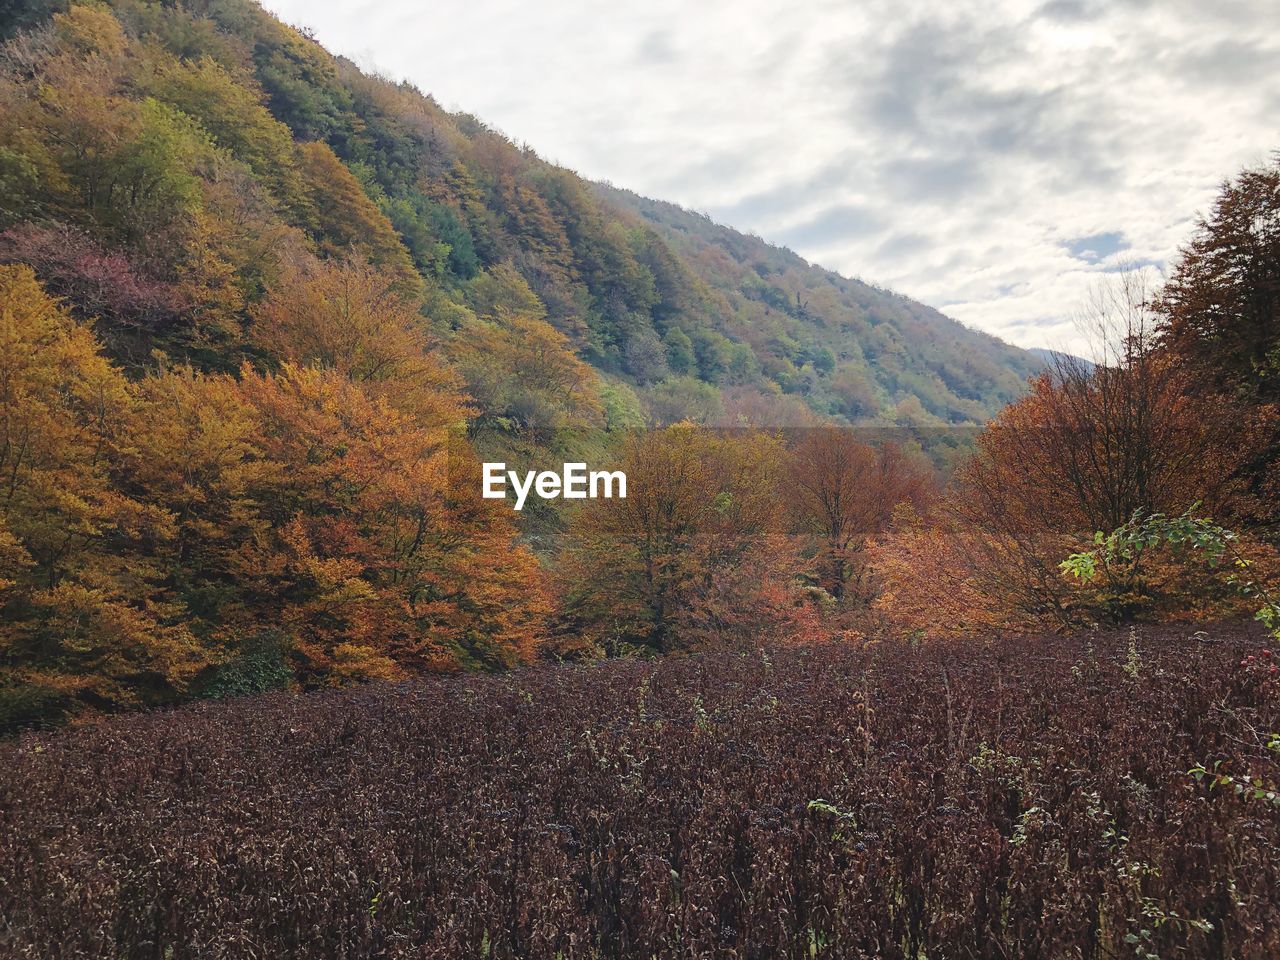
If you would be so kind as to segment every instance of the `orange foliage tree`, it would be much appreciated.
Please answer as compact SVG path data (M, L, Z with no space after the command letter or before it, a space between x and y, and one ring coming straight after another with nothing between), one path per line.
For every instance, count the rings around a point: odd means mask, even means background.
M1096 366L1065 358L1032 383L1030 395L1006 408L979 437L977 453L958 469L952 489L931 518L931 531L907 523L878 546L881 571L890 584L884 604L896 603L900 609L944 611L947 605L933 602L960 580L987 599L979 605L988 624L1027 624L1044 620L1071 623L1081 615L1126 617L1150 608L1157 599L1153 578L1107 584L1099 595L1081 596L1064 581L1058 563L1097 532L1114 530L1137 512L1178 515L1197 502L1213 514L1229 517L1248 508L1248 495L1236 472L1254 423L1225 398L1194 389L1190 372L1156 346L1147 299L1128 276L1117 292L1099 303L1093 320L1112 335L1112 348ZM937 567L944 563L952 572L945 577L915 578L908 572L915 566ZM914 626L945 632L949 625L915 622Z
M121 543L140 540L167 542L174 530L169 512L123 494L113 482L114 473L129 444L129 423L135 397L129 384L101 355L95 337L47 296L27 267L0 267L0 556L0 664L4 664L0 685L33 688L33 695L61 701L75 696L95 705L155 703L178 694L210 658L158 585L164 574L147 555L119 549Z
M367 393L387 400L393 406L429 427L461 424L468 410L459 391L461 380L432 348L415 301L403 293L396 275L355 258L333 263L303 256L286 265L280 281L252 311L254 340L263 348L282 359L333 370L359 384Z
M920 508L931 493L932 481L928 467L909 457L898 443L889 443L877 448L857 440L852 432L830 425L805 431L788 456L788 504L796 527L814 541L813 560L815 582L837 601L851 597L865 599L865 564L861 556L867 540L887 528L897 506L906 502Z
M460 475L476 471L470 452L453 429L425 426L335 371L286 365L277 376L244 369L239 378L171 369L142 383L138 449L129 464L130 480L174 515L177 530L167 547L175 594L229 655L266 631L281 637L302 682L309 684L404 676L415 671L471 664L510 666L534 655L546 609L539 570L531 553L517 545L510 516L493 503L477 501L480 483L461 483Z
M481 484L460 483L457 474L472 471L467 452L445 430L424 428L333 372L286 367L279 377L243 372L241 389L261 420L263 455L285 469L262 505L272 530L244 546L235 569L253 596L253 609L273 611L295 637L308 670L388 676L410 669L476 663L508 667L532 653L540 635L543 604L536 560L514 541L515 530L503 505L477 500Z
M779 438L761 433L712 432L684 423L633 437L627 442L619 466L627 475L627 499L594 500L576 513L558 567L565 598L562 629L586 639L608 654L639 646L663 653L715 643L736 643L782 637L796 640L813 628L812 608L800 599L795 584L798 563L783 530L785 524L778 487L784 451Z

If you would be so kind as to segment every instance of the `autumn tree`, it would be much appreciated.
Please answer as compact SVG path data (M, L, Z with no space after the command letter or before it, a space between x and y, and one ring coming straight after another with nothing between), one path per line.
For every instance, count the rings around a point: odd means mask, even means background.
M455 366L465 379L468 391L482 411L481 421L509 425L519 429L542 430L599 425L602 416L598 388L599 379L594 370L575 355L567 338L539 316L499 310L491 319L471 321L457 333L447 348Z
M459 392L461 384L427 336L416 302L404 293L396 274L356 258L334 261L318 261L306 256L286 264L280 281L252 311L254 340L277 358L333 370L360 384L372 395L386 398L393 406L417 418L423 425L439 427L461 424L467 409Z
M75 700L98 707L160 702L181 692L209 658L183 620L181 608L165 602L157 584L163 575L148 558L121 547L137 540L164 541L172 534L172 517L165 511L122 494L113 484L113 473L129 441L133 390L101 354L91 331L71 317L44 293L28 267L1 267L0 272L0 525L0 601L4 608L0 634L0 664L8 684L43 689L68 702Z
M890 592L902 597L914 590L931 594L943 588L944 579L901 583L910 565L893 556L898 547L920 550L933 538L940 553L963 562L970 585L984 595L1000 599L1012 620L1054 619L1070 623L1082 598L1071 593L1058 568L1061 559L1096 532L1113 530L1138 512L1178 515L1197 502L1214 515L1229 517L1249 509L1250 500L1235 471L1250 445L1251 420L1226 397L1209 396L1196 389L1194 374L1160 349L1155 339L1150 299L1139 275L1129 274L1099 292L1083 322L1098 343L1096 364L1064 356L1032 383L1030 393L1001 412L979 437L977 453L958 468L953 486L930 521L934 529L929 538L905 527L883 545L882 557L900 573ZM1110 584L1113 595L1087 600L1104 604L1106 615L1127 617L1151 605L1151 583Z
M309 220L323 253L341 257L353 252L388 270L406 292L416 291L422 284L408 253L385 215L367 195L359 181L325 143L313 142L299 146L299 168L310 203Z
M1092 363L1063 355L1033 385L1029 396L1003 410L980 439L980 453L961 473L984 515L998 516L1000 501L1011 511L1015 502L1046 527L1065 531L1115 529L1137 510L1180 512L1197 499L1217 514L1240 506L1242 489L1231 473L1245 426L1232 414L1229 398L1207 398L1195 390L1194 374L1158 348L1150 293L1141 274L1127 273L1112 286L1099 289L1081 322L1096 344L1097 361Z
M272 633L304 686L406 676L418 671L470 665L509 666L533 656L541 636L545 604L538 563L517 543L509 509L479 498L479 470L464 439L455 432L429 427L332 369L285 365L278 374L203 375L184 367L165 370L141 383L135 448L126 464L128 482L173 518L173 534L155 549L174 599L182 601L192 622L229 657L237 657L260 636Z
M66 226L42 226L26 223L0 233L0 262L27 264L32 268L50 293L65 299L81 316L98 320L108 334L116 335L119 331L156 331L177 326L194 306L189 293L147 275L124 252L108 250L84 231Z
M1273 402L1280 400L1280 154L1268 165L1243 171L1235 180L1223 184L1209 217L1199 217L1196 233L1184 249L1160 297L1162 336L1167 345L1220 387L1239 391L1250 398Z
M295 147L288 128L273 117L262 103L262 96L248 76L231 74L222 64L208 55L192 60L182 60L163 51L149 50L137 83L147 94L173 106L199 122L216 144L244 162L267 183L279 202L295 216L305 215L307 199L299 172Z
M135 542L134 547L149 552L164 572L171 599L182 604L197 630L214 641L233 657L257 629L257 621L270 622L252 607L253 599L244 593L237 572L240 553L245 545L270 535L271 519L261 507L283 480L284 465L269 458L263 448L261 418L234 376L203 374L186 365L157 369L136 384L137 400L131 421L131 441L121 458L121 485L125 491L156 506L172 518L172 534L162 542Z
M271 532L244 545L235 571L249 592L252 607L292 633L305 676L388 677L419 669L474 663L509 666L531 654L541 633L538 564L526 549L515 544L509 508L479 498L480 485L458 482L470 462L465 448L451 447L452 433L424 428L334 371L286 366L278 377L243 371L240 389L261 420L261 455L281 467L279 482L266 493L261 509Z
M596 499L578 510L558 566L566 596L563 615L570 632L579 632L610 654L635 646L666 652L712 643L738 643L774 636L794 636L806 612L791 592L796 563L783 532L784 521L778 490L784 448L778 438L761 433L715 433L686 423L632 437L617 466L627 477L626 499Z
M863 596L865 568L861 555L867 540L887 529L897 505L907 503L919 508L930 494L932 480L925 466L908 456L900 444L889 442L877 448L858 440L852 432L831 425L806 430L787 458L788 502L794 524L817 541L813 559L817 583L837 600Z
M1280 519L1275 504L1280 501L1280 154L1268 165L1243 171L1236 179L1223 185L1210 215L1199 219L1196 232L1182 253L1159 299L1162 343L1201 380L1196 389L1213 393L1228 393L1253 408L1254 414L1270 423L1241 469L1255 491L1271 505L1260 514L1273 522Z
M879 586L871 605L901 632L943 639L983 637L1002 630L1021 632L1044 626L1045 618L1037 580L1017 576L1017 555L992 554L1001 546L981 530L962 521L949 509L949 498L924 515L906 506L897 512L885 533L868 543L867 560ZM1029 593L1019 588L1030 581L1032 589Z

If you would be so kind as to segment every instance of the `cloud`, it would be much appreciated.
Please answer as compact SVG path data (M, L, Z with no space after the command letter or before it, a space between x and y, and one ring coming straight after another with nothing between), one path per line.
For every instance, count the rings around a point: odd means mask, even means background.
M1090 263L1096 263L1121 251L1128 249L1129 245L1121 231L1109 231L1067 240L1064 245L1073 258Z
M917 232L894 233L877 248L874 255L879 260L893 260L913 256L929 249L930 245L930 239L926 234Z
M327 47L414 83L449 107L464 109L580 173L713 214L719 220L786 245L836 271L889 286L1017 343L1070 348L1070 317L1101 277L1125 261L1167 266L1224 179L1279 147L1275 125L1280 96L1266 80L1280 72L1280 4L1229 0L841 0L703 0L695 14L678 0L619 0L605 8L585 0L526 4L511 0L383 0L371 5L328 0L266 0L287 21L308 24Z
M880 234L885 229L885 223L878 215L864 207L853 205L845 205L824 209L820 214L800 225L784 231L778 242L800 249L824 249L835 241Z
M641 64L658 65L674 62L678 56L671 32L663 30L653 30L644 37L636 51L636 58Z
M1255 40L1247 40L1237 37L1221 37L1197 44L1182 52L1178 59L1178 72L1184 84L1201 85L1230 89L1262 82L1276 63L1275 49Z
M1037 10L1037 16L1053 20L1068 22L1077 22L1092 19L1098 15L1099 9L1096 3L1089 3L1084 0L1050 0Z
M953 204L985 186L988 171L979 159L970 154L958 153L905 158L887 162L879 171L881 181L894 195L907 201L921 201L938 200Z

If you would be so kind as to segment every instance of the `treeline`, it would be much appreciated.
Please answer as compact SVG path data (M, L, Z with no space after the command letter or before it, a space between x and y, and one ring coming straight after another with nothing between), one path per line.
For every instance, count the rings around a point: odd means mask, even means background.
M772 431L711 431L688 424L619 435L612 443L631 495L580 507L544 565L520 541L509 505L481 499L480 470L463 425L473 410L457 375L416 330L409 305L394 292L394 277L364 265L316 263L257 311L256 335L287 358L267 371L205 372L157 359L133 379L108 359L91 329L44 291L29 266L0 267L0 597L5 723L284 687L337 685L443 669L508 667L539 656L588 657L645 649L657 652L762 639L800 640L826 635L838 621L827 614L865 597L861 551L904 501L923 507L932 488L932 467L918 450L856 442L836 427L817 428L792 439Z
M1175 298L1201 262L1195 245L1158 301L1131 287L1102 305L1098 319L1119 351L1097 367L1064 359L978 436L977 451L945 485L917 444L829 425L790 431L706 429L690 423L607 435L600 447L628 477L628 498L592 501L573 510L541 560L521 541L508 505L481 499L478 463L464 425L477 414L457 372L419 331L392 275L364 264L315 261L256 311L256 336L285 360L265 371L205 372L157 359L131 379L106 357L91 328L50 297L27 266L0 267L0 447L4 680L0 695L10 727L75 713L271 689L326 686L460 668L501 668L543 657L575 659L910 632L939 637L1132 619L1244 614L1255 601L1219 572L1156 543L1079 585L1063 577L1062 559L1133 516L1199 510L1246 532L1239 545L1258 584L1272 574L1277 497L1275 379L1265 368L1234 379L1190 328L1190 308ZM1182 353L1188 335L1203 357Z

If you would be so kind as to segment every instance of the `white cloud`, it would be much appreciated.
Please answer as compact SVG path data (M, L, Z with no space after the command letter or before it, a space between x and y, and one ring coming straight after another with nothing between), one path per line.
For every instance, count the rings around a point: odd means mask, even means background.
M1073 346L1068 319L1100 274L1126 260L1167 265L1224 178L1280 146L1275 122L1280 102L1269 81L1280 69L1280 4L1235 0L891 0L792 2L785 0L615 0L610 4L562 0L533 4L505 0L342 2L338 0L268 0L267 6L287 21L310 27L325 46L396 78L408 78L450 108L465 110L582 174L710 213L728 224L788 245L826 267L889 286L1021 345ZM1121 249L1102 254L1083 242L1101 235Z

